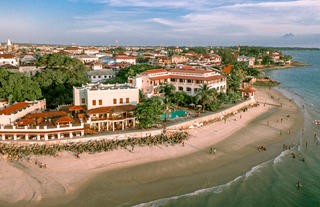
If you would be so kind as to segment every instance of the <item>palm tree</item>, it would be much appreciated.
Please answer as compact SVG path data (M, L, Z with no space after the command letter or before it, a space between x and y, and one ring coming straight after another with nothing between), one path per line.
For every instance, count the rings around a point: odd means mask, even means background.
M171 101L169 97L165 97L162 101L163 107L164 105L165 113L165 122L167 122L167 117L170 111L170 110L174 110L174 106Z
M177 92L173 95L173 99L177 106L179 106L179 102L180 103L185 101L185 92Z
M173 95L175 90L175 86L171 84L165 83L167 84L160 85L159 87L159 91L160 93L164 93L164 96L170 99L170 97L171 99Z
M217 93L215 89L214 88L210 88L207 84L203 84L198 90L196 97L196 100L202 102L202 107L204 113L206 103L207 104L211 102L216 96Z

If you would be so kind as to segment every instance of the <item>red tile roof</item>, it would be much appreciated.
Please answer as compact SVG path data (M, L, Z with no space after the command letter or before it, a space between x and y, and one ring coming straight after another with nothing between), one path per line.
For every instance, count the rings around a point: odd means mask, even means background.
M112 107L101 107L97 108L91 109L87 111L87 114L96 114L107 113L111 111Z
M20 126L26 126L30 125L34 123L34 120L32 119L27 118L23 119L17 122L17 125Z
M0 59L11 59L15 58L15 56L11 54L0 54Z
M164 75L164 76L150 77L151 80L158 80L170 78L170 75Z
M12 113L17 111L29 105L30 105L30 103L24 102L21 102L17 103L6 108L0 111L0 116L1 114L8 115L12 114Z
M63 123L68 123L72 122L72 118L67 116L63 116L65 117L59 117L61 118L57 119L55 123L57 124L60 123L58 124Z
M210 73L214 71L202 70L192 68L188 69L190 68L183 68L181 69L174 69L170 70L170 72L174 72L185 73L190 73L201 74Z
M158 73L169 72L167 70L163 69L150 69L152 70L148 70L141 73L142 74L149 74Z
M256 91L255 89L251 88L247 88L240 90L246 93L252 93Z
M183 79L197 80L201 80L208 81L215 80L223 78L227 78L226 77L221 75L217 75L206 77L202 77L188 76L172 75L170 75L170 78Z
M102 114L109 113L122 112L131 111L135 109L137 107L134 105L120 105L122 106L117 106L103 107L95 108L87 111L87 114Z
M54 117L63 116L67 115L67 112L63 111L51 111L53 112L49 112L35 113L29 114L25 117L27 118L31 118L30 119L34 118L47 117Z

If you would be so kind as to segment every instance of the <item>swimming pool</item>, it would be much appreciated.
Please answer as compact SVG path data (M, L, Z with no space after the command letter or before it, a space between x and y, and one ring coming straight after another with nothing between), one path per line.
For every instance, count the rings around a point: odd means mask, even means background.
M186 113L184 113L186 112L182 110L178 110L176 111L170 111L172 112L168 113L168 116L165 112L163 115L161 115L162 120L163 118L164 120L166 115L167 117L167 119L173 119L177 117L184 117Z

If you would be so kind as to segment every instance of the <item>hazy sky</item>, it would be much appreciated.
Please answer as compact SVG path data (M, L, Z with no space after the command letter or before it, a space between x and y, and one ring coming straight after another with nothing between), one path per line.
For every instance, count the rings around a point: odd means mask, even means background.
M148 0L1 0L0 25L0 42L4 42L9 36L14 42L39 43L80 44L85 45L106 45L115 44L115 39L119 40L120 45L190 45L190 40L195 45L235 45L239 43L243 45L296 46L320 47L320 0L288 0L282 1L260 0Z

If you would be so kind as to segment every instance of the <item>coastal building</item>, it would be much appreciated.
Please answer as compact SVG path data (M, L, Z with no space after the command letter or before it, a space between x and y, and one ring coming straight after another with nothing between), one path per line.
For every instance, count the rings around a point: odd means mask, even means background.
M90 48L85 50L84 51L85 54L90 56L91 55L95 55L99 53L99 50L97 48L93 47Z
M6 125L10 125L30 113L38 111L42 111L46 109L46 103L45 99L42 99L44 100L19 102L6 107L1 110L0 111L0 125L4 126Z
M156 95L159 95L157 88L162 84L166 83L173 84L177 91L183 91L190 95L195 96L198 90L203 84L207 84L211 88L217 89L217 92L226 92L226 77L219 72L215 70L209 69L198 69L191 66L184 66L184 67L173 69L169 71L163 69L159 69L149 70L142 73L132 78L128 78L128 83L140 89L149 97Z
M137 105L139 102L139 89L130 85L126 84L88 84L81 87L73 87L73 93L74 105L85 105L88 110L96 108L105 107L109 107L127 105Z
M170 76L168 71L164 69L155 69L151 70L148 70L137 75L136 77L132 78L128 78L128 83L138 88L144 92L147 96L148 97L159 94L157 88L158 87L163 83L168 83L169 81Z
M226 92L226 80L227 78L225 76L221 75L221 73L215 70L209 69L198 69L191 67L181 67L183 68L178 68L170 70L170 83L174 85L176 87L176 91L183 91L187 93L189 95L195 96L196 95L198 90L203 84L207 84L210 88L214 88L217 92Z
M255 57L249 57L245 56L241 55L243 56L238 56L237 59L238 62L244 62L249 66L251 67L255 65Z
M135 118L133 112L139 102L139 89L135 87L131 86L127 84L110 84L106 85L102 84L88 84L81 87L74 87L74 106L84 105L87 109L86 114L88 115L87 124L89 124L91 129L99 131L103 130L107 131L124 130L125 128L134 127L135 125Z

